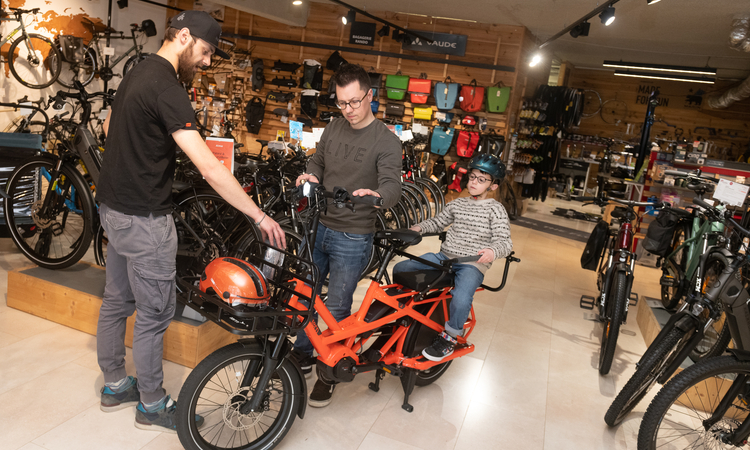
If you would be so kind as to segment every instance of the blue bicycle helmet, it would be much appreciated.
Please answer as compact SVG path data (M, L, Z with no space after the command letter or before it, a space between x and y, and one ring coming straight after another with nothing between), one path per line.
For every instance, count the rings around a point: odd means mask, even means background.
M495 182L499 182L503 180L506 172L506 166L497 156L485 153L484 153L473 156L469 162L469 169L477 169L492 176Z

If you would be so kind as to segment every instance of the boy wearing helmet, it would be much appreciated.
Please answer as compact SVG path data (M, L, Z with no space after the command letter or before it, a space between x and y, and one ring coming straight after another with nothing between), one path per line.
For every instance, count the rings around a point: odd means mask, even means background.
M467 187L470 196L457 199L448 203L441 213L410 228L421 233L435 233L443 231L448 225L452 225L448 230L440 252L422 255L421 258L436 263L452 258L479 255L479 260L472 263L454 264L455 282L452 292L453 298L450 307L450 320L445 323L445 330L435 338L432 345L423 350L423 357L433 361L439 361L453 353L456 342L456 336L462 333L464 324L470 313L474 293L483 281L484 275L494 260L508 256L512 249L508 216L502 204L490 197L490 193L498 188L499 182L505 177L505 164L496 156L485 153L472 157L469 163L470 170ZM393 272L410 272L433 269L415 260L405 260L395 265Z

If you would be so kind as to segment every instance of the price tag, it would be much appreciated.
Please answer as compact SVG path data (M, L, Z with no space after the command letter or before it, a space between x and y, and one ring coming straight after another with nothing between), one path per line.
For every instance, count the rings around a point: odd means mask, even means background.
M99 112L98 119L101 121L105 121L107 118L110 110L108 109L103 109Z
M102 52L105 56L113 56L115 55L115 51L114 47L105 47L107 46L103 47Z
M742 206L750 188L750 186L748 186L724 179L721 179L713 196L713 198L722 202L728 205L738 206Z

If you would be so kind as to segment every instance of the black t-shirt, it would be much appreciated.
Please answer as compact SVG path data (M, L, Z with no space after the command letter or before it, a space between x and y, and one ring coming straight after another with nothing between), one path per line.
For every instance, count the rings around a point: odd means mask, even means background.
M137 65L123 80L118 89L113 103L100 180L97 190L97 200L122 213L141 216L169 214L171 207L171 190L175 167L176 144L171 135L178 130L196 130L195 115L186 92L178 81L174 67L160 55L153 54Z

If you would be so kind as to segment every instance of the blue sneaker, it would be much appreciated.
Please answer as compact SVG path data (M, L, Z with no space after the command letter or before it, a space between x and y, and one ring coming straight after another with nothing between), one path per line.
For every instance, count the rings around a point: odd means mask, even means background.
M153 412L149 412L145 410L143 403L139 402L136 409L135 426L140 429L154 431L176 433L176 428L175 415L177 406L176 402L168 395L163 405L160 409ZM197 427L203 426L204 421L203 416L196 415L195 419Z
M140 401L140 395L137 384L137 379L131 376L128 376L129 384L127 388L119 392L115 392L107 386L104 386L101 391L101 396L100 409L105 412L112 412L133 406Z

